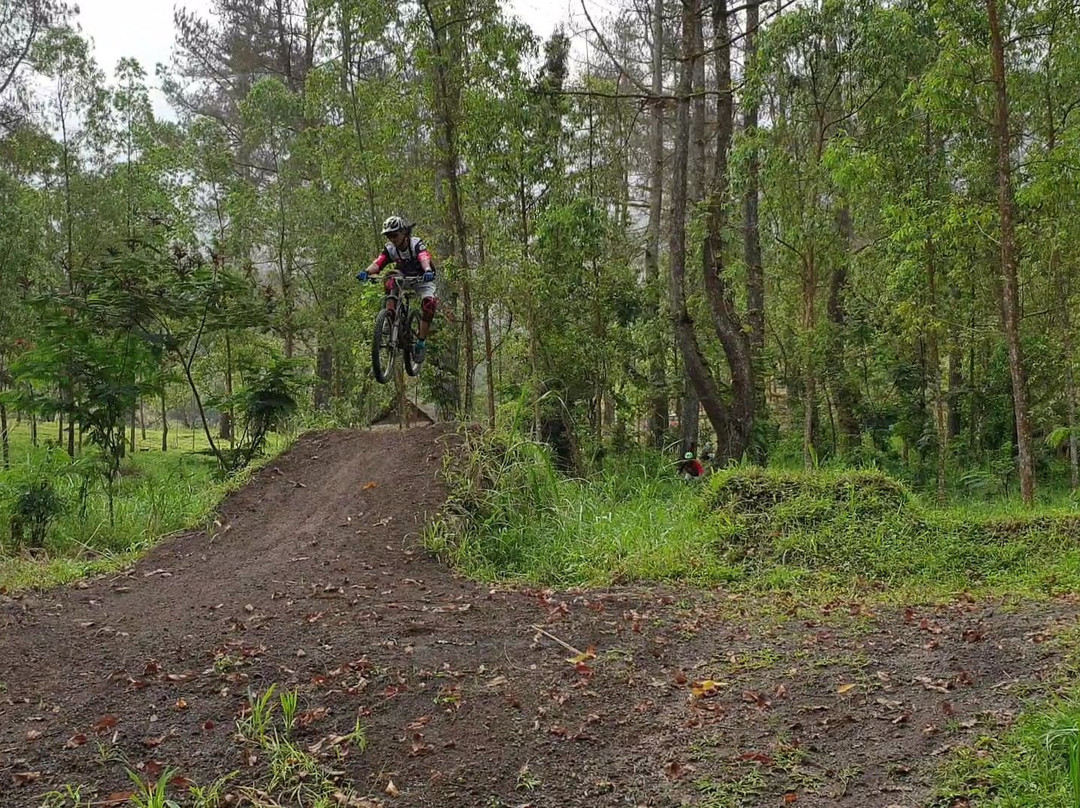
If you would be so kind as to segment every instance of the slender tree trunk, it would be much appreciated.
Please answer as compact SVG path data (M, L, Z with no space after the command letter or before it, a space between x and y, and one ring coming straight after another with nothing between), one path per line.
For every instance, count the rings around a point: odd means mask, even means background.
M145 402L145 398L140 398L139 409L139 422L141 439L144 443L146 440L146 425Z
M485 345L486 371L487 405L489 427L494 429L496 420L495 371L493 360L493 349L490 318L490 303L485 303L483 313L483 325Z
M803 459L805 469L812 469L815 463L814 454L816 415L816 381L814 361L814 334L816 323L816 302L817 278L816 255L812 245L803 267L803 302L802 325L805 341L803 363L803 396L804 412L803 435Z
M705 93L705 70L703 24L702 0L695 0L699 6L691 32L691 91L693 95L691 116L688 188L688 209L692 210L701 203L705 193L707 175L706 164L706 127L707 109ZM697 450L700 433L700 398L694 384L687 374L684 379L683 394L680 406L680 437L681 453Z
M747 187L744 197L744 257L747 275L747 321L755 378L755 407L757 416L764 415L765 397L763 360L765 337L765 283L760 240L759 212L760 166L759 153L755 146L749 150L747 169ZM757 31L759 24L759 4L751 1L746 10L745 58L747 65L752 64L757 52ZM747 138L756 138L759 112L757 103L747 102L744 113L744 131Z
M168 437L169 427L167 415L167 402L166 395L163 391L160 396L160 410L162 429L162 437L161 448L162 452L167 452L168 448Z
M225 411L221 413L219 428L220 437L229 441L230 449L235 449L235 427L234 406L232 398L234 393L233 378L233 364L231 346L231 335L227 328L224 333L225 355L225 394L229 403Z
M650 403L649 428L653 448L662 448L668 423L668 398L666 394L666 372L664 358L665 331L661 326L661 287L659 263L661 218L662 218L664 162L663 125L664 120L663 105L659 99L663 92L663 47L664 37L663 14L663 0L654 0L652 8L652 92L655 98L650 106L650 182L648 235L645 254L645 272L656 331L650 353L649 378L652 395Z
M947 498L948 423L946 413L946 405L941 380L941 369L938 332L939 328L937 313L937 280L936 251L932 236L928 235L926 240L927 258L927 270L930 322L926 334L928 375L932 394L937 446L937 497L939 502L944 503Z
M136 434L137 422L138 405L134 405L131 410L129 424L130 428L129 449L131 453L135 453L137 446L137 438Z
M2 451L3 467L5 470L10 469L10 442L7 407L1 400L0 402L0 444L2 444Z
M1026 504L1033 504L1035 492L1034 458L1032 452L1030 415L1028 402L1026 371L1020 335L1020 317L1018 275L1019 258L1015 232L1015 203L1012 184L1011 139L1003 37L1000 25L998 0L986 0L990 31L990 45L995 91L995 109L994 130L997 155L1001 238L1002 304L1012 384L1021 495Z
M38 421L36 412L31 411L30 416L31 442L34 448L38 448Z

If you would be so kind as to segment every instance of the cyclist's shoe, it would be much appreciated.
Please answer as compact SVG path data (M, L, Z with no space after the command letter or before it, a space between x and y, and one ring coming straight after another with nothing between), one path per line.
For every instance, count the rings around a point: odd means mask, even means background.
M413 359L416 364L420 364L424 361L426 350L426 343L424 339L417 339L414 344L413 349Z

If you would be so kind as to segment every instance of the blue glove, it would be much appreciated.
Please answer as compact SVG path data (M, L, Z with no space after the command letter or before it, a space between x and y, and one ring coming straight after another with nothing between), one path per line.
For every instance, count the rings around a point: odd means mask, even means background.
M430 269L425 271L422 279L425 283L433 281L434 277L434 272Z
M356 279L361 283L367 282L369 276L366 270L362 270L356 275Z

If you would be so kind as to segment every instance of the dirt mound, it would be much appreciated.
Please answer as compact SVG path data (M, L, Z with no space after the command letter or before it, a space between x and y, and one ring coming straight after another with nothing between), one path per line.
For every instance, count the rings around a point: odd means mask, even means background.
M237 770L232 785L271 781L268 754L237 739L236 720L247 713L249 691L297 687L301 703L292 741L340 778L389 806L673 806L740 793L747 804L777 804L790 792L805 806L915 805L925 796L934 762L952 746L1007 721L1031 682L1051 669L1056 657L1044 639L1071 611L1061 604L1009 609L965 603L928 609L871 611L856 603L811 610L776 599L755 601L718 592L633 589L577 593L494 590L459 578L415 546L418 532L444 499L437 475L448 435L435 427L406 432L322 432L308 435L224 504L215 530L182 535L162 544L128 573L67 589L0 601L0 807L41 805L44 793L70 783L98 805L131 788L122 763L151 776L169 765L200 785ZM360 719L368 745L342 742Z

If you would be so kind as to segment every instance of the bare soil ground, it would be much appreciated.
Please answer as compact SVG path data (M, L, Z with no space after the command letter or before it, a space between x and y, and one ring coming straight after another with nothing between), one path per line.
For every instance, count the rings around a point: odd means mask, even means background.
M927 805L933 772L952 747L1003 727L1054 668L1056 653L1046 639L1076 620L1077 608L1065 602L1026 604L962 601L937 608L870 607L857 601L810 608L793 601L666 587L570 592L493 589L457 576L418 546L419 532L445 498L438 477L448 433L430 426L402 433L332 431L309 434L222 505L218 527L166 540L129 572L66 589L0 599L0 806L38 806L46 792L71 783L101 805L132 788L118 755L149 776L170 765L199 785L238 769L236 784L267 781L266 755L237 737L236 720L248 704L248 689L299 688L301 719L294 736L362 794L389 806L902 806ZM358 716L366 729L367 751L333 743L354 728Z

